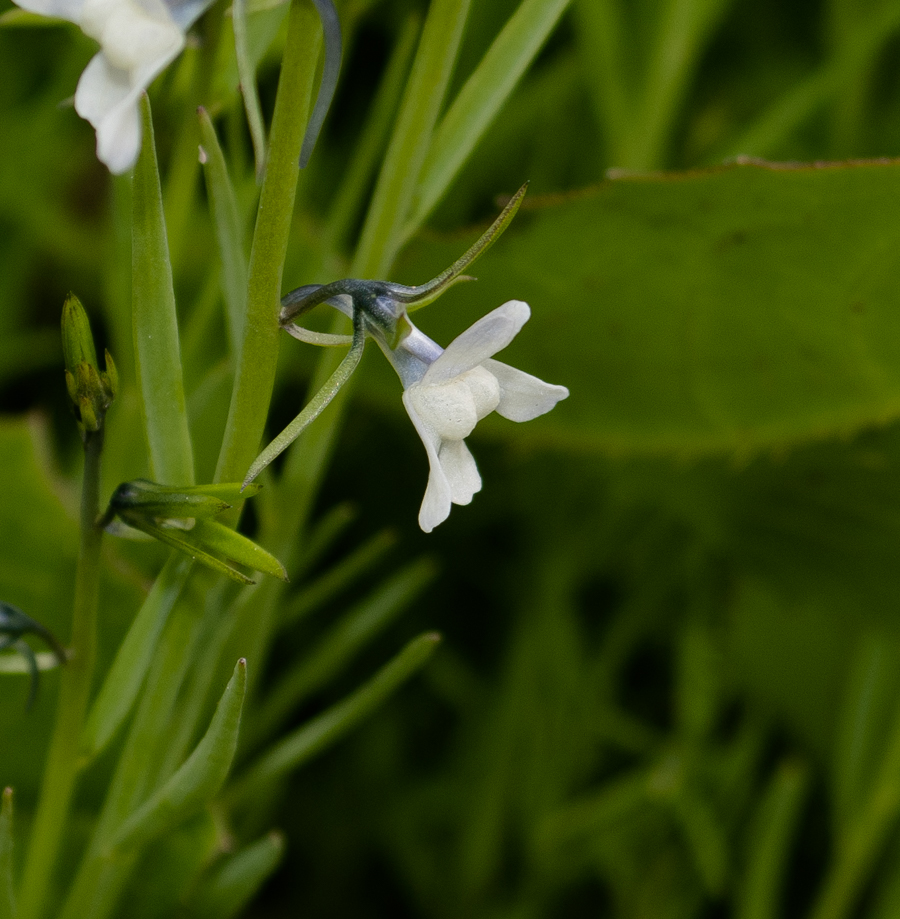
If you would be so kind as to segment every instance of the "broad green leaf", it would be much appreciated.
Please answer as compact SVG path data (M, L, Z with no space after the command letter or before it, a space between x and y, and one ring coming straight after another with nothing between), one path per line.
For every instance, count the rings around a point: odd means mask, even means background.
M900 266L900 225L892 205L900 190L900 163L882 162L803 167L747 164L694 173L622 177L560 203L536 201L479 267L479 282L445 296L420 324L443 345L499 303L516 297L530 302L533 319L499 358L553 383L567 384L573 396L544 418L516 428L490 418L487 427L517 440L536 438L556 446L618 455L744 453L849 433L900 416L900 302L896 280ZM456 241L418 242L392 280L411 281L429 277L450 260Z
M204 172L219 252L223 293L227 309L227 324L231 354L236 355L242 338L246 300L248 270L244 234L237 200L215 129L207 112L201 108L199 114L201 137L204 153Z
M133 188L132 289L133 328L136 367L153 479L163 483L194 483L194 471L183 384L178 327L173 286L149 101L145 93L142 99L143 144L134 172Z
M219 864L215 865L207 877L202 880L190 903L190 915L199 919L230 919L240 913L279 864L284 853L284 838L280 833L272 832L261 839L228 856Z
M475 71L465 84L437 127L424 165L416 194L413 213L406 228L407 237L417 230L446 191L481 138L485 133L569 4L570 0L524 0L495 40Z
M132 708L149 667L161 633L169 614L183 587L190 567L190 560L179 554L169 560L157 578L150 593L142 605L120 647L89 713L81 741L82 751L86 759L91 759L105 747Z
M206 733L190 756L162 787L125 820L110 842L110 849L120 850L145 844L173 827L212 800L223 784L230 768L236 748L246 683L246 663L242 658L237 664Z
M241 800L286 775L341 738L376 709L405 682L427 663L441 638L435 633L425 633L412 641L370 680L345 699L285 737L265 753L241 776L229 798Z
M13 828L13 788L6 787L0 794L0 919L15 919L16 913L14 882L14 873L13 850L14 841Z

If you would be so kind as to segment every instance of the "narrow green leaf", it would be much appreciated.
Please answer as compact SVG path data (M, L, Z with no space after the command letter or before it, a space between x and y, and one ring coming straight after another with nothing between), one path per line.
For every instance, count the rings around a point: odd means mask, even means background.
M272 832L222 861L200 882L200 886L190 903L190 915L196 919L230 919L240 913L278 866L282 858L284 850L284 838L280 833Z
M841 708L838 713L835 751L831 761L834 826L837 834L844 837L864 803L883 752L884 741L895 709L898 692L897 656L892 638L875 633L863 636L852 658Z
M883 855L885 848L900 820L900 708L895 706L894 721L886 733L885 747L875 775L868 788L866 798L860 805L842 839L838 840L832 863L821 886L816 902L810 913L811 919L843 919L850 916Z
M250 578L214 556L198 544L196 540L191 538L192 531L171 527L162 527L154 525L141 518L125 518L126 523L149 534L154 538L175 549L186 554L191 558L241 584L248 585L254 583Z
M471 0L432 0L412 70L373 197L351 273L355 277L385 277L402 243L402 232L407 220L416 185L431 142L434 127L444 99L458 51Z
M409 305L411 311L430 304L456 282L474 279L461 276L462 272L488 251L509 225L517 213L527 191L527 182L520 187L490 226L468 250L447 269L427 283L411 289L409 293L396 296L400 301Z
M265 700L254 721L253 730L255 736L264 735L276 727L305 699L340 673L352 659L405 610L433 578L436 569L432 560L422 559L406 567L377 587L372 593L346 613L318 644L307 653L299 665L290 669Z
M339 190L330 208L324 235L326 248L335 251L341 250L353 224L358 219L373 177L383 158L385 147L398 110L405 80L408 76L416 39L421 25L421 17L415 12L409 14L397 38L383 76L362 129L354 144L349 165L342 176Z
M316 419L332 400L349 378L361 359L365 343L365 335L362 316L360 312L354 320L353 345L324 385L317 392L296 418L271 442L253 462L244 480L246 486L294 441L312 421Z
M143 144L134 172L133 186L132 299L134 347L142 413L148 444L152 478L163 483L181 482L192 484L194 480L193 460L184 393L178 328L151 113L148 97L144 94L142 98Z
M231 528L212 520L198 520L192 530L188 531L191 537L195 537L202 546L232 561L256 571L271 575L285 581L288 579L283 565L273 556L254 542Z
M368 682L348 697L284 738L261 757L239 780L229 798L238 799L251 795L258 789L279 779L297 768L341 738L375 710L406 681L425 665L435 650L441 637L435 633L425 633L412 641Z
M446 191L493 121L572 0L522 0L521 4L499 34L438 125L423 168L413 207L413 212L404 230L404 238L410 238L417 231Z
M204 171L221 265L221 281L227 312L227 325L231 355L237 355L243 335L248 273L248 265L242 223L236 197L223 154L212 121L204 108L198 110L202 145L205 156Z
M13 827L13 788L6 787L0 796L0 919L15 919L16 913L16 908L14 886L14 872L13 849L14 842Z
M382 531L347 555L314 581L301 589L285 608L281 620L282 627L292 624L306 615L310 611L320 607L343 591L353 586L357 579L371 570L382 560L386 552L396 544L397 538L392 531Z
M110 849L121 850L142 845L159 836L211 801L223 784L230 768L236 749L246 684L246 661L240 659L219 703L206 733L193 752L177 772L136 811L127 818L110 843Z
M183 587L190 567L190 560L180 555L173 555L163 568L127 633L108 672L87 719L81 742L82 754L89 761L104 749L132 708L149 667L161 633L171 610Z
M786 762L777 769L757 807L749 834L746 866L739 890L737 919L777 919L782 913L780 907L781 889L790 861L790 847L795 834L809 779L808 770L798 762Z
M257 181L261 182L265 171L266 159L266 143L265 130L257 88L255 70L248 49L246 0L233 0L232 9L236 56L241 89L245 104L245 108L255 156Z
M742 155L759 156L769 155L814 112L822 107L838 92L865 72L882 47L900 27L900 8L892 3L878 7L865 24L857 27L851 39L842 44L840 52L804 80L791 84L790 89L762 112L759 117L734 140L714 155L715 160Z

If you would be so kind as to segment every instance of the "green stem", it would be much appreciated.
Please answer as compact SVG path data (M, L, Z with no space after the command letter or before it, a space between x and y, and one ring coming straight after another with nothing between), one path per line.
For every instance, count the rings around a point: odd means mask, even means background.
M96 625L102 532L95 524L99 514L99 480L103 430L86 436L81 511L81 541L76 576L72 631L70 640L71 658L61 673L59 704L38 806L27 854L18 913L20 919L37 919L44 914L44 905L65 828L79 766L80 739L89 700L96 649Z
M292 0L289 16L287 41L271 129L269 155L260 201L250 260L246 322L226 429L215 481L241 481L255 456L262 436L275 379L279 339L278 317L282 278L299 172L298 160L309 112L312 88L321 34L318 15L308 0Z

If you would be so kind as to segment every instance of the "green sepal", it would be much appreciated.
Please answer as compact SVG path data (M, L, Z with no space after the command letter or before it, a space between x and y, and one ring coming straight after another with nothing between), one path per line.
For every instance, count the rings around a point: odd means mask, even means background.
M127 818L111 841L110 850L120 850L144 845L176 826L212 800L218 792L227 777L236 750L246 683L246 661L240 658L220 700L206 733L183 765L140 807Z
M474 279L462 273L492 246L508 227L520 207L528 187L527 181L513 196L497 218L488 229L454 264L426 284L410 288L399 287L395 294L397 300L405 304L410 311L420 308L432 302L445 292L448 288L457 283Z
M198 520L193 530L188 534L201 542L204 546L227 559L258 572L271 575L284 581L288 580L286 569L276 558L253 541L229 527L212 520Z
M232 579L243 585L255 584L253 580L208 552L191 538L193 532L172 527L163 527L136 516L122 514L122 519L131 526L141 530L161 542L188 555L205 566Z
M118 485L110 500L110 507L118 514L132 516L139 515L157 520L166 519L189 519L214 516L230 508L231 504L221 498L203 491L199 492L192 487L168 486L159 485L148 480L138 479Z

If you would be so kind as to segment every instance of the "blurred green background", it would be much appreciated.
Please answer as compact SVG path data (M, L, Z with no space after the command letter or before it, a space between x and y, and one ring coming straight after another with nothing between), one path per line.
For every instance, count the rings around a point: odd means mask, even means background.
M900 29L897 0L576 0L426 228L403 253L391 280L421 284L463 252L506 195L530 178L529 196L511 231L477 266L478 283L458 287L420 316L423 329L444 343L506 298L530 301L534 316L503 359L572 391L551 415L522 427L494 418L471 438L485 490L428 537L414 526L427 474L424 451L399 402L399 385L374 349L367 355L317 512L349 501L356 514L323 566L388 528L388 568L427 555L438 574L339 680L288 714L295 725L352 689L413 633L436 628L446 639L428 669L356 733L302 770L259 808L259 830L275 823L289 840L283 864L246 915L260 917L653 917L894 917L900 915L900 223ZM8 20L0 30L0 453L1 597L65 634L76 546L77 434L66 413L57 320L66 292L78 292L126 379L130 370L128 179L112 180L93 155L94 134L66 103L94 46L73 27L20 28ZM203 59L194 47L154 86L153 99L200 482L211 478L230 392L213 241L199 166L178 151L196 146L194 108L202 102L215 116L249 217L255 190L233 63L224 60L204 98L191 97L192 69ZM302 181L285 279L287 288L342 277L360 214L337 228L331 219L380 77L425 0L349 0L339 5L348 35L344 72L319 151ZM0 704L0 785L14 783L24 812L32 805L56 687L49 676L35 710L24 713L25 682L4 682ZM160 557L110 546L103 598L103 654L111 655ZM135 404L113 408L104 487L147 473ZM515 0L474 0L455 77L458 89L517 5ZM281 638L265 681L275 686L291 660L368 588L365 579ZM314 362L313 348L283 341L272 433L297 413ZM252 17L265 111L274 95L283 10L260 8ZM81 805L88 812L109 767L93 768Z

